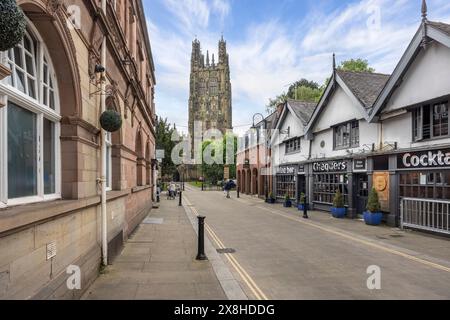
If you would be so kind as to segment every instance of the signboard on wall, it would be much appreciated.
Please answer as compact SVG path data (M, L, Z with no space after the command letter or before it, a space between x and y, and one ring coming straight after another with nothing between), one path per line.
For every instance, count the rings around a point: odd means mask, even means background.
M373 175L373 186L377 192L378 193L379 199L381 206L381 210L385 212L389 212L390 211L389 204L389 195L390 185L389 176L390 178L389 172L374 172Z
M277 174L292 175L296 174L297 168L296 166L284 166L282 167L278 167L276 170L276 172Z
M359 172L363 172L367 171L367 160L365 159L354 159L353 162L353 171Z
M313 172L317 173L336 172L346 172L348 168L347 160L339 160L335 161L319 162L314 162L313 165Z
M415 169L438 168L450 168L450 149L440 149L442 150L426 151L410 152L398 155L397 160L397 169Z

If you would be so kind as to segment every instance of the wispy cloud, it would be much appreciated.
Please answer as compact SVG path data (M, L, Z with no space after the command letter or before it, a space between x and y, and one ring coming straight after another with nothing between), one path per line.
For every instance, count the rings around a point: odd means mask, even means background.
M253 19L251 7L247 13L248 22L237 24L236 29L226 35L230 57L233 92L234 125L247 124L254 113L263 111L268 99L287 89L287 85L303 77L319 82L323 81L331 73L331 55L335 51L339 60L354 58L365 58L380 72L391 73L420 24L420 1L400 0L363 0L347 3L338 1L338 7L327 11L328 1L322 3L318 0L316 4L308 8L308 12L301 15L288 12L283 16ZM158 113L169 117L171 121L183 125L187 124L191 41L196 34L201 41L203 49L216 49L220 31L217 24L228 25L232 30L235 17L233 8L236 3L230 0L160 0L161 5L169 14L170 19L163 24L148 23L157 69L158 86L157 93ZM430 19L450 22L450 6L447 0L429 0ZM260 0L261 4L271 0Z

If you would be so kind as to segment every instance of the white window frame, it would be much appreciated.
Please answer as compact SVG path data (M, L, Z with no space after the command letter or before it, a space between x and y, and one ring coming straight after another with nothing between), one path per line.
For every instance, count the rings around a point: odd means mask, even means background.
M0 81L0 95L6 96L6 106L0 109L0 207L6 207L46 201L56 200L61 198L61 145L60 141L61 129L60 123L61 119L60 113L60 106L58 84L54 71L52 61L44 42L36 29L29 19L27 19L27 28L37 42L37 50L36 55L39 61L37 61L36 80L38 88L35 99L8 84L6 79ZM9 101L24 109L28 110L36 115L37 161L37 195L34 196L8 199L8 148L7 115ZM43 125L44 117L54 123L54 131L55 173L55 194L44 194L44 139ZM43 89L43 65L45 55L49 69L49 75L53 78L53 82L55 99L55 110L43 105L42 95ZM0 62L6 61L7 52L0 52Z

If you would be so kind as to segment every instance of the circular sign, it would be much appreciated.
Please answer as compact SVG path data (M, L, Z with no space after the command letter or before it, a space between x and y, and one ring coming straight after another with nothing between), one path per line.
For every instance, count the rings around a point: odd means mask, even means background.
M385 191L387 187L387 182L386 177L382 176L377 176L374 181L375 189L379 192Z

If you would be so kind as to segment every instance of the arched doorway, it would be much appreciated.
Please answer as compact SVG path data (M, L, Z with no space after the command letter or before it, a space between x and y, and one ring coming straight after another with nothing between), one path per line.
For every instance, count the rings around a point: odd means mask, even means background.
M253 195L257 195L258 193L258 170L255 168L254 167L252 174L252 189L251 194Z
M251 172L252 171L248 170L246 172L246 192L244 193L248 194L251 194Z
M240 182L240 185L241 193L246 193L246 187L245 189L246 183L246 172L244 169L242 172L242 178Z

